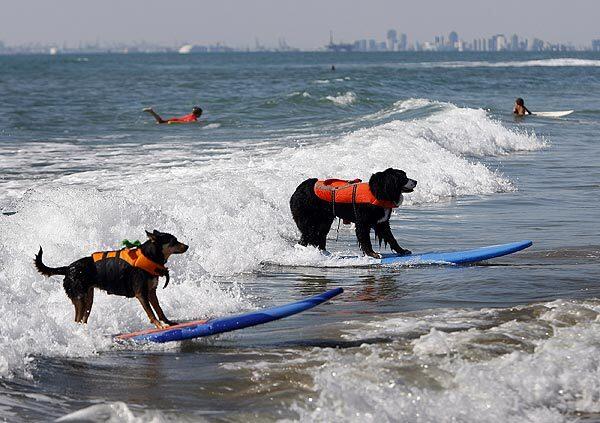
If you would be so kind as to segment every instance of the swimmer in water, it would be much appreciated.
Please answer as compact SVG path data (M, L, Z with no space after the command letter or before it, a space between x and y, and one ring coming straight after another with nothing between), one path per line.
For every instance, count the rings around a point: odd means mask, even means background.
M151 108L144 108L143 111L148 113L152 115L155 119L158 124L162 124L167 123L167 124L178 123L191 123L196 122L201 115L203 111L200 107L193 107L192 113L181 117L170 118L165 120L159 115Z
M514 111L513 109L513 114L520 116L523 116L527 114L531 115L532 113L527 108L524 104L524 100L521 98L517 98L515 102Z

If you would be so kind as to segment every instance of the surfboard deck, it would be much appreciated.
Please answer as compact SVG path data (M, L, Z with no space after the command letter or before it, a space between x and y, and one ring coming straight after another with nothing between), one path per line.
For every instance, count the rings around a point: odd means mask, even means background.
M118 341L153 342L162 343L204 337L241 329L266 323L294 315L312 308L327 301L343 292L343 288L336 288L314 296L295 302L276 307L251 312L233 316L187 322L161 329L154 328L130 333L114 335L113 338Z
M530 247L533 243L528 239L523 241L482 247L474 249L448 252L430 252L399 256L395 254L383 254L382 259L374 259L374 264L386 265L391 264L419 265L430 264L464 264L473 263L514 253ZM343 256L344 259L358 258L358 256Z
M568 110L566 111L556 111L538 112L534 112L533 114L534 116L547 117L555 118L562 117L572 114L575 110Z

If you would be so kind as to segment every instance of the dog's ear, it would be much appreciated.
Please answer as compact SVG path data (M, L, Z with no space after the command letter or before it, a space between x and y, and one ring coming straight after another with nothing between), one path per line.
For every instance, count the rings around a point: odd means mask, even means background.
M157 240L157 232L158 231L154 230L154 233L152 233L146 230L146 232L148 239L154 242L158 241Z
M406 182L401 182L406 178L403 171L392 168L389 168L381 172L377 172L372 175L369 181L369 187L377 199L398 202L401 195L401 188Z

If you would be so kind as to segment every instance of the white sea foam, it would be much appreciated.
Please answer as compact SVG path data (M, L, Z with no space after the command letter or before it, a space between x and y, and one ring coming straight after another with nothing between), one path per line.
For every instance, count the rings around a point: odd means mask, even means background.
M479 109L460 108L446 103L442 103L445 109L445 113L436 113L421 121L422 125L413 124L409 130L412 137L419 138L424 138L432 141L454 153L479 157L504 155L516 152L539 150L547 146L547 141L531 133L516 131L509 131L499 122L489 118L485 110Z
M562 422L574 420L576 413L600 413L600 363L597 358L600 351L599 303L591 302L556 301L551 303L510 310L483 310L479 317L475 311L448 310L442 313L453 319L456 327L447 332L442 316L412 315L379 320L379 327L372 331L372 324L362 328L363 337L381 336L381 329L387 329L386 335L397 340L383 344L365 344L356 349L314 349L306 361L320 364L307 370L313 375L315 396L295 406L301 421L353 421L490 422L507 421L530 422Z
M555 58L553 59L545 59L521 61L501 61L497 62L489 61L461 61L439 62L424 62L409 64L400 64L401 66L406 65L410 67L429 67L433 68L437 67L446 68L483 67L596 67L600 66L600 60L571 58Z
M545 139L537 136L532 132L513 130L507 130L500 122L490 118L485 110L481 109L461 108L449 103L414 98L397 102L392 106L374 114L367 115L362 119L369 120L379 120L425 108L430 112L426 118L411 120L396 120L380 127L406 132L409 137L433 142L456 154L478 157L489 156L500 156L517 152L536 151L544 148L549 144Z
M288 97L296 97L311 98L312 96L309 92L305 91L296 91L289 94Z
M351 80L351 78L349 77L344 77L344 78L324 79L319 79L312 82L315 84L329 84L332 82L343 82Z
M333 97L332 95L324 97L328 100L338 105L346 106L352 104L356 102L357 98L356 94L353 92L349 91L345 93L338 93L334 96Z
M138 328L148 323L143 310L135 301L97 293L88 327L72 323L73 308L60 285L60 277L47 279L38 274L31 262L40 244L44 247L44 261L51 266L65 265L94 251L118 247L118 240L141 238L146 228L170 231L192 247L187 253L173 257L169 264L174 280L159 296L167 315L175 319L223 314L250 307L235 282L237 274L259 270L262 262L302 265L325 259L312 248L299 252L293 247L299 237L289 211L289 197L301 181L310 177L368 178L373 173L391 166L406 170L409 176L420 181L416 191L406 196L405 204L436 202L452 196L483 195L516 189L507 178L462 155L498 155L541 148L544 142L534 136L514 132L493 121L482 111L442 105L437 115L425 120L395 121L352 132L335 139L321 139L302 146L252 151L234 151L222 159L198 160L196 149L177 142L137 148L134 156L107 155L99 169L97 152L71 143L42 147L50 162L55 155L76 158L77 166L86 170L39 182L15 203L18 214L0 217L0 314L13 317L0 326L0 376L25 371L32 356L81 356L112 348L112 342L107 334ZM36 158L35 154L26 150L15 157L23 167ZM66 173L74 160L57 160L56 173Z
M96 404L68 414L56 420L58 422L66 422L99 421L111 423L143 423L158 423L170 420L164 418L161 413L148 411L136 414L124 402L112 402L114 403Z

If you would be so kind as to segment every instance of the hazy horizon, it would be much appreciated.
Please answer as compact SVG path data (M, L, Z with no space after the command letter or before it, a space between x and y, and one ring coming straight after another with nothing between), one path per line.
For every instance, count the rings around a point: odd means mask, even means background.
M80 42L120 42L129 43L143 40L157 44L174 45L186 43L209 44L220 42L237 47L254 46L256 37L265 46L275 45L280 37L284 37L289 45L305 49L319 48L329 42L329 30L333 31L336 41L351 42L358 39L374 39L383 40L388 29L395 29L408 35L410 41L430 41L437 35L446 35L454 29L465 40L501 33L508 35L515 33L526 38L536 37L553 42L571 42L576 45L588 45L593 38L600 38L600 30L596 22L600 12L600 2L592 0L578 0L569 4L556 0L533 0L526 2L511 0L490 3L470 0L456 0L452 2L422 2L418 4L388 0L374 0L368 4L349 5L347 1L333 0L322 2L307 0L300 4L289 0L252 0L244 2L225 0L218 3L200 1L183 6L173 6L154 0L130 0L126 2L107 0L100 2L61 0L52 3L42 0L5 1L0 20L0 40L8 45L32 43L76 45Z

